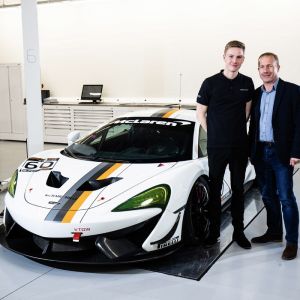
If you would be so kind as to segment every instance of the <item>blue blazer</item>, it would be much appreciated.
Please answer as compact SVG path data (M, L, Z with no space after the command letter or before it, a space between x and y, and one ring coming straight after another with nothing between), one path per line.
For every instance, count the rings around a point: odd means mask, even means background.
M280 79L277 86L272 118L272 123L275 145L279 158L282 163L289 163L291 157L300 158L300 87L297 85ZM250 151L250 158L252 163L255 163L259 157L258 149L259 137L260 106L262 92L260 87L255 90L251 114L249 133Z

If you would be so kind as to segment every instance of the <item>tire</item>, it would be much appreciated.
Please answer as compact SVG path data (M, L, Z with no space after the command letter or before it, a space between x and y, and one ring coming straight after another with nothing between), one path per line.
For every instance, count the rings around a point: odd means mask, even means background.
M190 193L185 209L183 224L182 233L183 231L183 242L188 245L197 245L201 243L208 236L209 232L209 221L207 209L207 205L209 200L209 188L207 180L202 177L199 177L194 184Z

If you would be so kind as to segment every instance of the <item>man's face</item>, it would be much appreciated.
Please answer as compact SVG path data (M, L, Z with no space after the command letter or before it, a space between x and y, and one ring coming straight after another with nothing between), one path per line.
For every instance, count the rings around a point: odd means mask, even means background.
M225 70L231 72L237 72L240 68L242 64L244 61L244 53L243 49L235 47L233 47L228 49L224 55L225 69Z
M262 80L264 84L268 84L276 83L274 82L278 79L278 75L279 67L276 61L273 56L264 56L259 59L259 64L258 69L260 77Z

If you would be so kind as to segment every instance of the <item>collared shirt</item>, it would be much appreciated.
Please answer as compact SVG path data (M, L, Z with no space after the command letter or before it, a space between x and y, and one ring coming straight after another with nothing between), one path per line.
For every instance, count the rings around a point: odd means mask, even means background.
M271 91L266 91L264 86L262 85L261 89L262 91L260 107L260 141L269 142L274 142L273 130L272 125L272 119L274 103L275 101L276 91L279 79L278 78L276 82L275 82Z

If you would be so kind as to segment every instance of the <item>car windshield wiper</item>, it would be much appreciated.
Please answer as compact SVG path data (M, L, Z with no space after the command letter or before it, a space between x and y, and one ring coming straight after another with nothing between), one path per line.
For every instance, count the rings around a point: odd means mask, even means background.
M76 158L78 157L71 151L67 148L66 148L62 151L64 151L64 153L71 157Z

